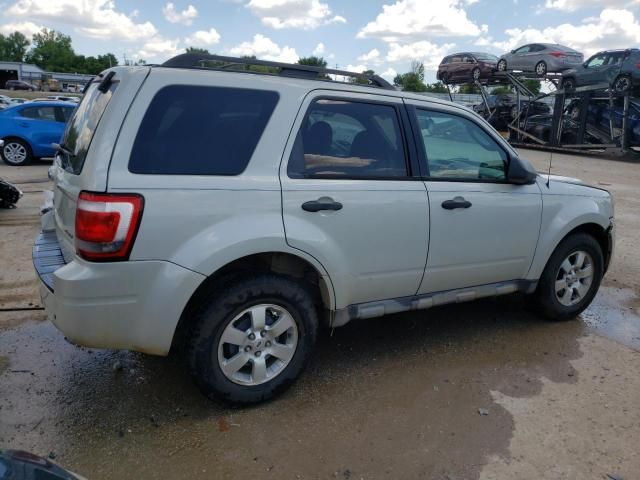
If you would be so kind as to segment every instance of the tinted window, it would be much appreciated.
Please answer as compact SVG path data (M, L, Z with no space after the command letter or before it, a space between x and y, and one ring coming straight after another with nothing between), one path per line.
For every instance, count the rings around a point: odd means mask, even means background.
M372 178L403 177L407 175L405 156L397 112L394 106L358 102L331 100L317 100L313 103L297 136L288 166L288 176L295 178L329 177L344 178Z
M506 179L506 166L507 156L505 152L490 135L472 121L460 116L440 112L417 110L417 118L426 154L430 177L436 179L469 180L488 180L497 181Z
M57 107L58 111L58 120L66 123L71 117L74 111L74 108L62 107Z
M528 53L530 51L530 47L531 46L527 45L515 50L514 54L515 53L520 54L524 53Z
M80 103L74 110L73 114L67 125L63 138L63 144L70 154L60 152L61 166L71 173L77 174L81 172L88 150L99 122L119 82L113 81L105 94L97 89L99 82L94 82L89 86Z
M529 52L539 52L545 50L546 48L545 46L536 44L537 45L532 45L529 50Z
M134 173L147 174L235 175L240 174L246 167L251 157L278 100L278 94L272 91L175 85L163 88L155 95L140 125L129 162L129 170Z
M52 121L56 121L56 119L54 107L29 107L23 109L20 113L21 116L28 118L39 120Z
M617 52L613 53L610 53L607 57L605 64L609 66L613 66L621 64L624 58L625 54L624 52Z

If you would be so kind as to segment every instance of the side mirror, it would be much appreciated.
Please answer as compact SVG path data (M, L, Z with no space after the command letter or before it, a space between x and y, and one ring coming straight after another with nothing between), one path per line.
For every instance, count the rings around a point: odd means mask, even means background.
M510 52L511 54L515 54L515 50L511 50Z
M517 156L511 156L508 166L507 173L507 181L512 184L519 185L527 185L535 183L538 175L536 171L526 163L522 161Z

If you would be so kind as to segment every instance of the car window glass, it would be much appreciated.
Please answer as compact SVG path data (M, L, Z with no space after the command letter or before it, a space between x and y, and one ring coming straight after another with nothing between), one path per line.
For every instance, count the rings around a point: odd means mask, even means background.
M599 67L603 65L605 60L605 56L603 55L598 55L593 57L589 60L587 64L587 68L594 68Z
M421 110L417 110L416 114L426 155L430 177L435 179L500 181L506 179L506 165L507 157L506 153L490 135L474 122L461 116L440 112Z
M336 178L374 178L403 177L407 175L405 155L397 112L393 106L360 102L322 99L316 101L312 104L296 138L288 166L288 175L293 178L331 177Z
M624 56L624 52L618 52L614 53L610 53L607 57L605 65L609 66L619 65L622 63Z
M530 47L531 46L527 45L516 50L514 53L518 54L527 53L530 51Z
M532 52L539 52L545 50L545 47L542 45L532 45L529 51Z
M461 61L461 57L455 56L457 57L452 57L451 62L454 63L460 63Z
M149 174L205 175L238 175L244 171L249 162L278 101L279 95L274 91L233 88L178 85L171 85L160 90L152 100L142 121L134 143L129 162L129 169L132 173Z
M54 107L31 107L27 108L24 108L20 113L21 116L28 118L39 120L52 121L56 121L55 112Z

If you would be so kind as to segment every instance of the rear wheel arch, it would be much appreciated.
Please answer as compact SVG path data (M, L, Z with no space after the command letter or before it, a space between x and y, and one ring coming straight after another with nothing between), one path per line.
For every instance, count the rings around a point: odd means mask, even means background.
M322 268L301 257L294 254L283 252L264 252L244 256L230 262L206 278L192 295L186 305L175 329L172 344L172 349L182 349L188 339L195 317L195 313L201 305L227 284L243 278L249 278L258 274L270 273L296 279L304 283L305 287L313 294L320 318L327 321L323 323L328 324L328 312L335 308L335 297L332 282Z

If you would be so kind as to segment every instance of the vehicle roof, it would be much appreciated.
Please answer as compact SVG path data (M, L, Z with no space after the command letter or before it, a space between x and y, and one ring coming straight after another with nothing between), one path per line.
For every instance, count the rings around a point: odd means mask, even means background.
M10 109L22 109L22 108L35 106L40 107L51 106L76 107L73 103L62 101L49 100L45 101L33 102L29 102L13 105L12 105L3 111L6 111Z
M147 67L160 71L174 71L179 70L184 71L205 72L213 74L232 75L251 75L255 77L257 83L269 83L274 80L305 90L309 92L315 90L333 90L341 92L349 92L380 95L401 98L407 98L430 102L442 105L452 106L466 111L467 109L458 104L440 98L403 91L390 89L386 89L370 86L344 82L338 82L329 80L309 79L285 76L280 76L272 74L257 72L242 72L229 70L225 71L221 70L201 68L195 69L172 67L164 67L159 65ZM119 66L109 69L116 71L129 70L133 68L145 68L143 67L131 67Z

